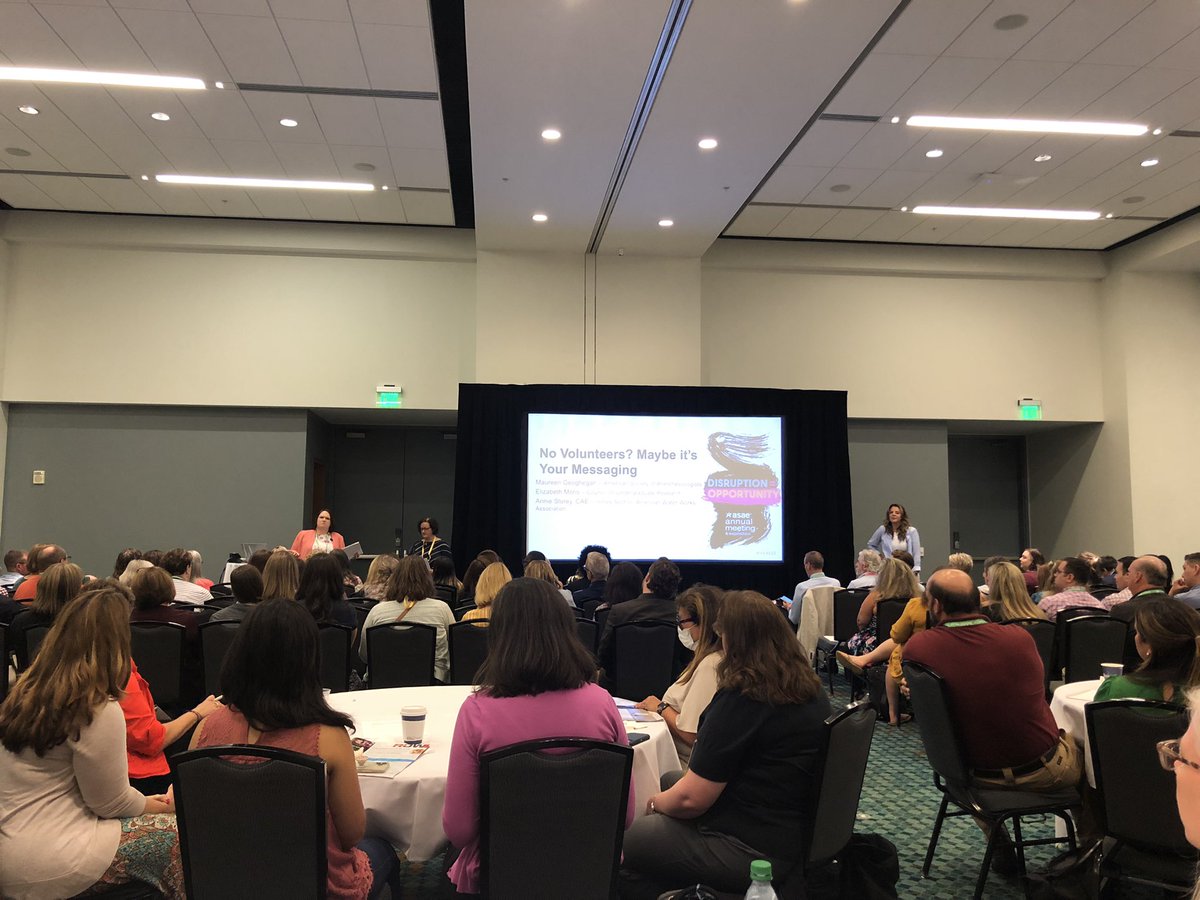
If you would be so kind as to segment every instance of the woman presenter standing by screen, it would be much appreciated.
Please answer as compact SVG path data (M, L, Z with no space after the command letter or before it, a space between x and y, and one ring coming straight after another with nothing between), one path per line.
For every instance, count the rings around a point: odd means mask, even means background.
M880 553L885 559L891 556L894 550L905 550L912 555L914 563L913 568L914 572L921 572L921 548L919 535L917 529L909 524L905 508L899 504L891 504L887 510L883 524L876 529L868 543L868 547Z
M336 549L345 549L345 543L341 534L332 531L332 516L328 510L320 510L316 520L316 527L311 530L302 530L296 536L290 550L302 559L306 559L315 553L328 553Z

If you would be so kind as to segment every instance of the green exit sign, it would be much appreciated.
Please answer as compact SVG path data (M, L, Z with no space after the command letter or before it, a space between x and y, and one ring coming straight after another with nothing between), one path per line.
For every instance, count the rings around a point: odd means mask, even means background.
M377 393L377 398L376 403L377 407L392 408L399 408L401 405L401 393L398 391L383 391Z
M1040 402L1021 401L1018 406L1019 408L1019 417L1023 420L1042 420L1042 410Z

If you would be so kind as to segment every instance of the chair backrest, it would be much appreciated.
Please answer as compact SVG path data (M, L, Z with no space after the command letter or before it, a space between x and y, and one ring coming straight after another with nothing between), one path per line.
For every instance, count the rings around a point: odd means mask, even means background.
M948 697L943 679L930 669L918 663L905 661L902 665L910 693L910 699L929 763L932 769L948 783L957 787L966 787L970 777L962 751L957 728L951 715Z
M1033 638L1044 667L1044 681L1047 685L1051 680L1055 680L1053 671L1056 624L1047 620L1034 617L1007 620L1002 624L1024 627Z
M651 620L628 622L618 625L613 630L613 672L608 674L612 677L614 694L627 699L638 699L653 695L661 697L674 680L674 655L678 637L676 625Z
M886 640L890 637L890 633L893 626L901 617L909 598L889 598L880 600L876 606L877 627L876 632L879 642Z
M376 603L375 601L359 600L351 600L350 604L355 613L357 625L352 644L352 657L358 659L358 649L364 638L363 632L366 618L370 611Z
M326 766L322 759L272 747L240 745L210 747L173 756L172 760L179 838L187 896L192 900L226 900L233 897L325 898L327 890L326 821Z
M368 670L368 687L375 688L433 685L434 681L437 628L432 625L403 622L389 622L366 629L366 635L369 661Z
M462 621L464 615L468 612L477 608L473 600L452 608L452 612L456 621Z
M1194 855L1185 835L1176 804L1175 775L1160 768L1155 746L1157 742L1181 737L1188 725L1187 709L1164 702L1136 699L1119 699L1087 704L1085 710L1088 737L1098 794L1103 803L1107 825L1106 834L1145 850Z
M457 622L448 628L448 646L450 665L450 684L469 685L477 683L476 674L486 658L488 650L488 637L490 630L486 621L479 624L473 621Z
M836 642L841 643L846 641L857 632L857 615L869 591L841 589L835 592L833 600L833 635Z
M435 585L435 591L436 597L447 603L447 605L453 608L457 601L458 595L458 589L450 585Z
M577 615L576 620L577 629L580 640L589 651L595 652L597 648L598 638L599 631L595 622L589 619Z
M9 686L9 673L11 656L7 636L7 627L6 623L0 623L0 704L6 698Z
M1123 662L1128 624L1120 619L1105 615L1087 615L1069 619L1064 626L1064 646L1065 682L1096 679L1100 677L1102 662Z
M31 663L36 656L50 629L51 625L41 624L28 626L25 630L26 654L27 660Z
M233 597L232 586L228 583L215 583L209 588L210 592L214 598Z
M1090 587L1088 592L1092 595L1094 599L1101 600L1117 592L1115 587L1104 585Z
M230 595L213 595L215 596L204 605L214 610L227 608L237 602L236 598Z
M164 709L179 705L182 699L186 633L185 626L172 622L131 622L131 652L141 675L148 682L156 703Z
M607 618L612 607L602 609L594 609L592 617L596 624L597 630L597 640L596 644L598 648L600 639L602 638Z
M207 694L220 694L220 674L223 661L231 646L241 622L235 621L204 622L199 628L199 636L204 676L204 689Z
M858 702L835 714L825 721L820 773L816 797L815 828L805 860L806 869L834 859L847 844L853 834L876 720L875 710L867 702Z
M585 739L551 739L521 743L484 754L480 760L480 857L482 896L499 900L516 897L577 897L602 898L615 897L616 880L621 854L633 758L633 749L622 745Z
M320 665L320 678L322 687L335 692L344 692L349 690L349 676L351 665L351 648L353 629L336 623L321 623L319 627Z

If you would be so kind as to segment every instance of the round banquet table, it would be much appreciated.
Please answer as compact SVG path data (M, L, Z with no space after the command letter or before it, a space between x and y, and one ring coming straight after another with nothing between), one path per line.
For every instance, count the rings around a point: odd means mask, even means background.
M423 741L430 746L424 755L398 772L395 763L389 771L380 774L360 773L359 781L367 817L367 834L387 839L411 861L425 861L437 854L446 840L442 827L442 813L451 744L459 708L474 688L470 686L434 686L367 690L327 695L330 705L355 719L355 735L379 744L366 752L368 756L388 757L387 745L402 743L401 706L422 705L428 709ZM634 747L633 778L639 815L647 798L658 791L660 774L682 767L667 726L663 722L643 723L625 722L627 730L647 733L651 738Z
M1097 679L1063 684L1054 691L1051 703L1051 711L1059 728L1070 733L1081 748L1086 776L1089 785L1095 788L1095 780L1086 725L1085 706L1092 701L1101 681Z

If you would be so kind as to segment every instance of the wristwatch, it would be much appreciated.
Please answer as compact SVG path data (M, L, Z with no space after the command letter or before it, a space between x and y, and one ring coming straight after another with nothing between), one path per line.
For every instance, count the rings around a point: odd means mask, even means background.
M661 715L665 709L669 708L669 704L664 701L658 704L656 711L657 714Z

